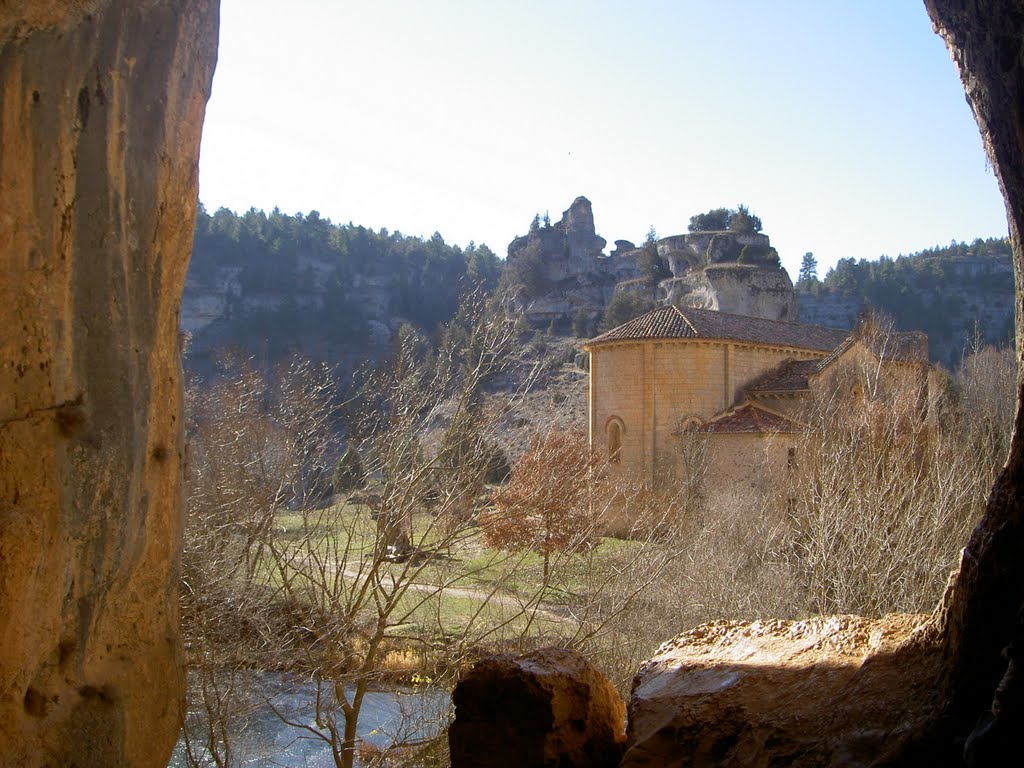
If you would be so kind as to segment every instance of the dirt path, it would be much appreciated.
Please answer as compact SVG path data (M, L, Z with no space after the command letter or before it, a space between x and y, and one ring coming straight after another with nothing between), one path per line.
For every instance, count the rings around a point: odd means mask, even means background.
M572 620L557 613L553 607L548 607L529 601L525 601L516 596L481 588L449 586L445 587L432 583L414 581L405 585L405 590L428 594L442 595L466 599L473 599L487 603L491 603L518 608L525 613L531 612L553 622L568 623ZM350 565L343 572L345 577L353 580L366 577L365 571ZM389 574L383 574L383 579L388 580ZM397 581L392 580L392 587L397 586Z

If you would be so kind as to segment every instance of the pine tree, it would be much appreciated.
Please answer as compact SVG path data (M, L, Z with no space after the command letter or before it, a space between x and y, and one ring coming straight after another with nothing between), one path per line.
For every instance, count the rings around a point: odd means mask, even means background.
M818 281L817 270L817 261L812 252L807 252L803 255L798 277L798 285L805 286Z

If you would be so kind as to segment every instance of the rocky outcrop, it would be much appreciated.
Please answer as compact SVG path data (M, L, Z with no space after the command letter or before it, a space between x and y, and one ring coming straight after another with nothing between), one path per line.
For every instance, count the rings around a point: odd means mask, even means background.
M663 238L657 242L657 254L668 264L672 277L661 282L659 287L664 303L719 311L768 319L795 322L799 317L793 285L788 274L779 264L768 237L762 233L721 231L717 232L697 232Z
M517 288L516 298L519 311L530 321L537 325L553 321L568 320L576 311L598 316L610 299L616 282L624 277L637 277L635 265L620 257L611 258L603 256L606 240L596 234L591 203L586 197L577 197L556 224L533 227L527 235L515 238L508 246L506 268Z
M635 677L629 708L629 740L622 768L661 768L665 766L841 766L848 767L881 765L911 752L925 760L917 741L942 704L935 685L942 659L929 617L894 615L878 620L843 616L796 621L722 622L701 626L662 646Z
M666 303L680 306L708 309L766 319L796 322L800 319L793 285L786 271L778 267L741 264L717 264L702 268L692 269L676 277L663 281L660 286Z
M561 768L613 768L618 764L624 741L625 707L611 683L578 653L550 647L520 657L498 656L479 662L460 682L454 690L455 720L448 731L452 768L519 768L523 766Z
M768 236L757 232L707 231L670 236L657 241L657 253L667 261L673 275L677 276L692 269L715 264L741 262L762 262L766 260L771 248Z
M709 309L776 320L797 321L798 311L792 281L780 264L767 236L761 233L724 231L688 233L659 239L653 246L662 266L654 265L648 247L636 248L631 242L617 239L610 257L602 254L606 241L596 235L590 201L583 197L577 198L556 225L537 227L508 246L507 268L518 291L519 311L535 325L566 322L582 314L594 322L617 293L633 293L655 302ZM671 278L663 278L665 268L671 272Z
M591 202L583 196L576 198L567 210L563 212L561 220L555 224L533 228L528 235L516 238L508 247L508 261L511 266L530 258L539 257L546 281L556 283L583 274L588 274L595 269L594 261L601 256L608 241L596 234Z
M198 146L216 56L217 0L47 0L0 5L0 310L3 326L0 397L0 764L15 766L165 766L179 729L183 694L177 592L181 523L182 433L178 311L195 218Z

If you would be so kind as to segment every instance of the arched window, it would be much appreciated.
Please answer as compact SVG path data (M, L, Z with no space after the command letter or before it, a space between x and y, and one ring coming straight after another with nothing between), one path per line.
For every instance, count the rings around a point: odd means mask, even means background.
M624 425L621 419L613 416L609 420L606 426L608 455L608 461L611 463L620 463L623 441Z

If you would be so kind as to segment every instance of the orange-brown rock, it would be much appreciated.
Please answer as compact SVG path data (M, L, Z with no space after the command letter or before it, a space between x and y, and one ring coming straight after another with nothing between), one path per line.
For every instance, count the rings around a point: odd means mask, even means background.
M965 743L964 759L971 765L999 764L992 759L1007 744L1020 754L1019 733L1024 726L1023 681L1015 674L1024 662L1024 409L1024 291L1024 95L1024 4L1019 0L925 0L936 30L945 40L957 66L984 143L1005 200L1016 280L1016 344L1018 368L1018 405L1008 461L990 494L985 516L973 532L961 560L961 567L939 614L945 654L944 689L947 699L943 718L936 723L934 738L958 749Z
M916 750L918 741L941 707L941 695L935 685L941 667L941 652L931 617L895 615L878 620L843 615L798 621L720 622L699 626L664 645L636 676L629 706L629 740L622 768L649 768L667 766L863 766L883 764Z
M181 374L177 339L178 309L194 224L199 139L216 56L217 0L45 0L0 4L0 317L4 330L0 347L0 766L165 766L180 726L182 693L177 587L181 530Z
M502 655L478 662L454 690L455 720L448 731L452 768L515 768L548 766L560 768L612 768L618 764L624 740L625 708L611 682L576 652L553 648L540 650L520 657Z

